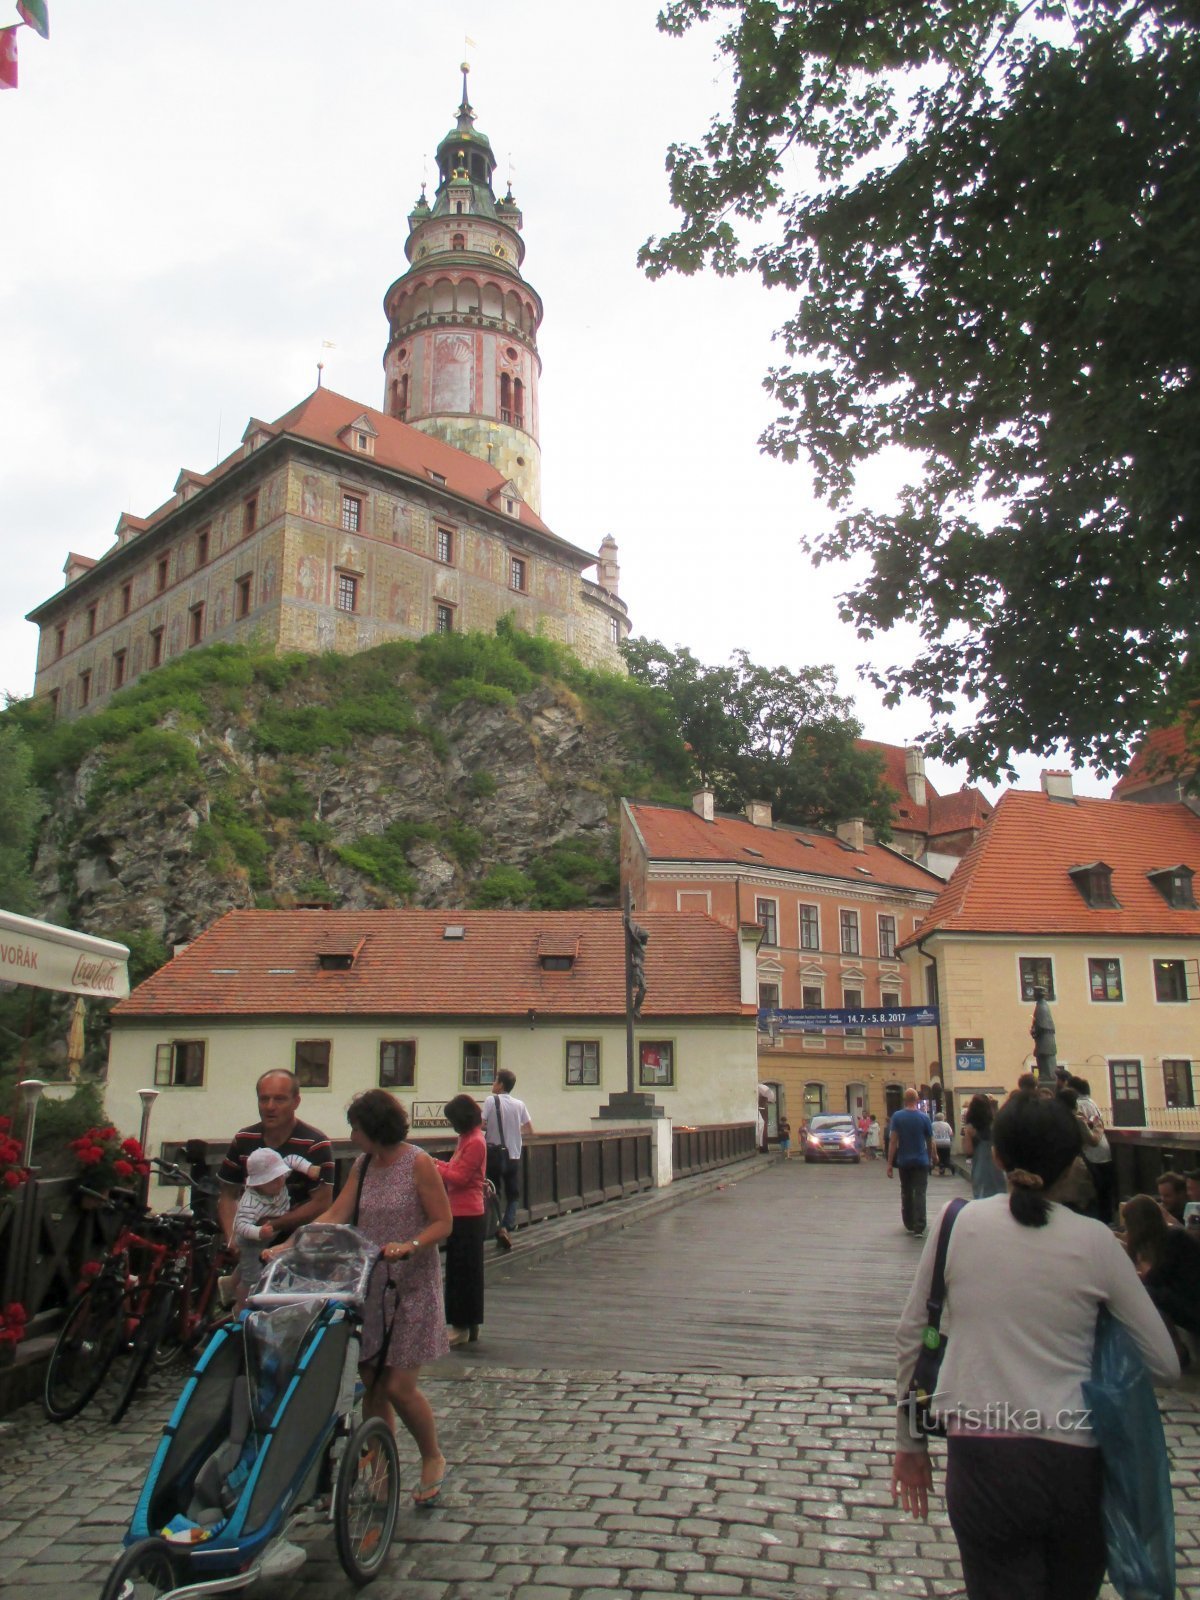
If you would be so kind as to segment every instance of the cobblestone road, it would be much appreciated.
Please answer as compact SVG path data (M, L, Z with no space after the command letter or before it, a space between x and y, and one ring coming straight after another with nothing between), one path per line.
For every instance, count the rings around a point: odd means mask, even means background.
M403 1510L391 1562L370 1592L381 1600L597 1600L657 1593L815 1600L864 1595L948 1596L963 1593L954 1545L939 1506L927 1527L895 1516L886 1490L892 1417L887 1369L868 1372L861 1352L889 1339L916 1248L899 1230L896 1195L878 1171L775 1170L489 1283L487 1336L469 1357L440 1363L427 1381L452 1469L437 1511ZM116 1434L88 1417L51 1429L30 1406L0 1425L0 1581L14 1594L95 1597L117 1548L173 1391L161 1380ZM1200 1600L1198 1390L1187 1385L1163 1398L1174 1468L1184 1600ZM298 1533L311 1557L300 1575L257 1585L258 1600L343 1600L355 1592L341 1572L324 1524ZM818 1337L838 1340L819 1352L807 1327L830 1269L850 1267L862 1303L832 1280L829 1293L848 1295ZM675 1354L702 1351L708 1370L658 1370L665 1341ZM753 1345L713 1334L740 1309ZM735 1238L736 1278L713 1272ZM845 1323L858 1314L862 1337L846 1343Z

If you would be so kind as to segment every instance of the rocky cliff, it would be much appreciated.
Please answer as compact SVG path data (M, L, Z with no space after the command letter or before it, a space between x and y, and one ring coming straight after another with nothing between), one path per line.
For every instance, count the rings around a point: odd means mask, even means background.
M689 782L687 755L654 693L624 679L587 672L546 641L503 633L497 638L430 639L347 658L274 658L231 649L200 650L146 678L94 717L48 727L27 710L22 721L46 804L34 866L38 916L112 937L140 933L170 949L232 907L328 904L336 907L615 904L618 895L616 807L622 791L683 798Z

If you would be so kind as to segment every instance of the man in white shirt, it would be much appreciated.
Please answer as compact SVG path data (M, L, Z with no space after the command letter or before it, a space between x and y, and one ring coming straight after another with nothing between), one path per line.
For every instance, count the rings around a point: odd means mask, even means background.
M1067 1083L1078 1095L1076 1110L1083 1118L1091 1133L1100 1135L1095 1146L1085 1142L1082 1150L1096 1194L1096 1211L1099 1219L1110 1225L1113 1221L1115 1198L1115 1177L1111 1147L1105 1135L1103 1121L1099 1108L1091 1097L1089 1082L1076 1076L1068 1076Z
M520 1161L524 1136L534 1131L526 1106L511 1094L517 1078L509 1069L501 1069L497 1073L491 1092L483 1107L483 1128L488 1150L488 1175L505 1197L504 1211L496 1236L497 1245L504 1250L512 1249L511 1231L514 1226L520 1190Z

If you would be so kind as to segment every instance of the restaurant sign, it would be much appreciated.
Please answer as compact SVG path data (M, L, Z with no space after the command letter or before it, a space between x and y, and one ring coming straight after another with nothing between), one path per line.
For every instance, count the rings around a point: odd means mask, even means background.
M124 945L0 910L0 983L23 985L103 999L123 999L130 991L127 966L129 951Z

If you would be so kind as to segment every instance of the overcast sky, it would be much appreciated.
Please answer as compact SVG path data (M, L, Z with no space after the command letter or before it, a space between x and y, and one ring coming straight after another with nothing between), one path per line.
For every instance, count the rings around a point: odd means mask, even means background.
M314 388L321 358L327 385L372 407L383 405L384 290L404 269L407 216L460 100L460 60L471 60L470 98L525 215L526 277L543 298L541 405L544 521L569 541L596 550L606 532L616 537L634 630L720 663L737 647L767 665L833 664L870 737L903 743L925 728L922 706L887 712L855 672L869 651L836 616L849 569L811 568L798 540L827 519L803 467L773 463L756 444L772 413L761 385L788 302L749 281L671 278L650 284L635 264L642 241L673 226L663 162L671 139L697 139L728 93L728 67L716 61L713 29L677 41L657 33L653 0L608 0L602 8L545 0L471 0L457 8L365 0L337 7L306 0L50 0L50 41L20 29L20 89L0 95L6 246L0 280L6 374L0 389L0 689L23 696L32 690L37 632L23 615L60 588L67 550L100 556L123 510L144 515L168 498L180 467L204 471L234 447L251 415L272 421ZM930 775L945 793L964 777L931 762ZM873 647L879 663L904 655L894 635ZM1022 763L1022 783L1035 784L1042 761ZM0 25L15 19L15 0L0 0Z

